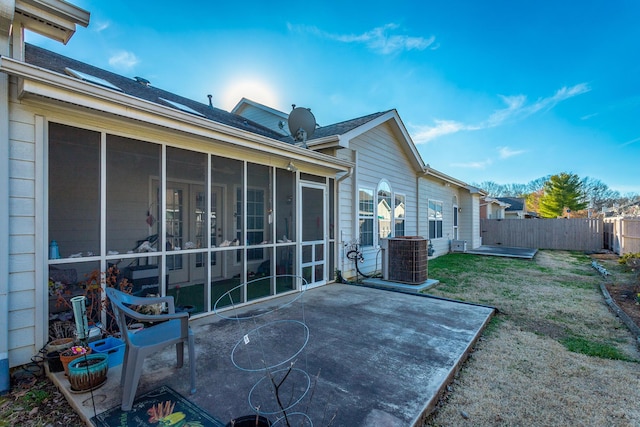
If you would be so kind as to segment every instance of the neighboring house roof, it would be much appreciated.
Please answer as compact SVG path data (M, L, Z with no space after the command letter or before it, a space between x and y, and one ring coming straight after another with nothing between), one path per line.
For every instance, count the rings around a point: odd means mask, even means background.
M505 197L497 197L496 199L502 202L510 204L510 206L506 208L506 212L522 211L526 210L525 209L525 198Z
M251 121L243 117L209 105L195 101L155 87L144 79L139 78L135 79L122 76L61 55L30 44L25 44L25 62L32 65L68 76L72 76L107 88L114 89L106 84L112 85L122 93L155 103L191 113L223 124L271 138L281 140L281 135L262 125ZM93 81L90 77L98 78ZM100 84L100 80L106 82Z

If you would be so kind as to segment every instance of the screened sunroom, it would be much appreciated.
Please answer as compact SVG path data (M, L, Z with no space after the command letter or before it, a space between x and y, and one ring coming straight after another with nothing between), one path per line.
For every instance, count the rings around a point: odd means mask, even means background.
M280 159L266 153L252 153L242 156L236 148L222 149L223 145L173 145L160 141L136 139L106 132L50 122L48 128L46 189L48 208L47 234L50 247L48 264L50 285L72 289L96 272L117 271L118 281L126 279L135 295L161 294L173 295L178 306L196 315L211 312L219 296L237 287L234 302L246 302L292 291L302 282L311 286L323 284L333 279L335 256L335 172L321 174L304 172L287 158ZM52 318L65 309L51 296L49 310ZM251 287L237 286L250 282Z

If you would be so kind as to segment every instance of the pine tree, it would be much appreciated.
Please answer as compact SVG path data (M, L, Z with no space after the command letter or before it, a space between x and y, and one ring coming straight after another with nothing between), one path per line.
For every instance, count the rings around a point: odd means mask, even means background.
M540 200L540 215L544 218L555 218L563 215L565 208L571 211L577 211L585 209L588 205L583 185L579 177L575 174L563 173L551 176L544 186L544 194Z

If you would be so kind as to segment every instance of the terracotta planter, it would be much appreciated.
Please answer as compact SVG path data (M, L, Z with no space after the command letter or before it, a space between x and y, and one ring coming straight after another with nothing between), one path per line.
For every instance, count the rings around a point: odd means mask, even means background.
M69 370L68 372L68 367L69 363L79 357L83 356L83 354L73 354L69 349L59 354L61 355L60 356L60 360L61 362L66 375L68 376ZM87 348L87 354L91 354L91 348Z
M106 382L108 370L108 354L92 354L84 355L70 362L68 366L68 378L72 392L82 392L92 390L101 386Z

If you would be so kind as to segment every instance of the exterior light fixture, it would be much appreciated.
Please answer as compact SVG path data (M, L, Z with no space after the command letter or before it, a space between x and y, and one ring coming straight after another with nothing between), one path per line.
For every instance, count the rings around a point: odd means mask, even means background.
M287 166L286 169L291 172L295 172L299 169L292 163L294 162L290 161Z

